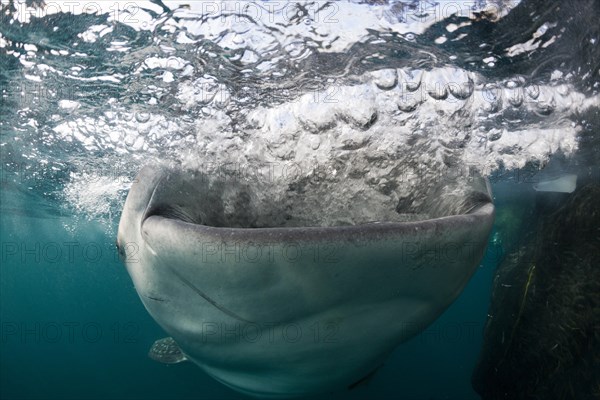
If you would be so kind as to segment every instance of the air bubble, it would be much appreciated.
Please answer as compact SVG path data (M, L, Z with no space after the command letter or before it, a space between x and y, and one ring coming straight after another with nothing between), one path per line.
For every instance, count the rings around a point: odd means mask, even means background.
M525 90L527 94L530 98L535 100L536 99L539 97L540 91L539 87L537 85L533 85L532 86L528 86Z
M135 115L136 121L140 123L144 123L149 121L150 119L150 113L142 112L137 112Z

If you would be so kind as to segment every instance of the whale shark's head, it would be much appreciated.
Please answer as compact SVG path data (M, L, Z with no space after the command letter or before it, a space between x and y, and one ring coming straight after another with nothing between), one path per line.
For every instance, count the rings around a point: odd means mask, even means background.
M448 182L424 192L430 195L418 202L419 206L386 210L379 221L323 227L319 219L319 209L290 209L288 202L274 201L267 207L258 206L265 201L252 185L237 181L228 183L198 172L153 166L143 168L132 186L123 210L118 233L118 247L140 298L151 315L176 341L185 355L217 379L240 391L261 396L303 395L350 385L367 375L400 343L423 329L442 313L464 288L482 256L493 221L494 208L488 186L483 179L473 179L466 183ZM335 328L335 341L317 340L309 334L317 326ZM418 213L410 221L386 220L390 214L406 215L405 211ZM290 326L302 334L289 341ZM252 341L243 335L252 331Z

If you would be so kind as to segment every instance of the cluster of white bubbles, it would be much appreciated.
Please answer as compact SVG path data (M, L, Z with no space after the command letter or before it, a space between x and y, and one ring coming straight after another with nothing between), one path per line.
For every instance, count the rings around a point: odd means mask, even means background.
M78 147L87 154L71 160L74 166L81 158L96 165L94 170L75 168L62 192L70 207L92 218L109 215L112 220L137 169L146 163L159 162L254 186L256 207L296 197L294 207L318 210L325 225L412 218L398 208L418 210L419 200L434 187L491 173L497 168L520 168L532 161L546 162L553 153L571 154L577 150L580 124L572 117L600 105L599 95L580 92L573 84L573 74L556 71L548 81L540 83L518 76L495 79L457 65L405 60L401 67L377 51L352 57L365 44L376 46L399 36L407 47L414 43L415 53L426 53L415 40L431 26L462 14L462 24L446 23L446 34L468 27L475 18L472 1L468 7L459 2L396 2L278 2L193 2L178 4L166 1L169 11L154 3L143 2L92 12L109 16L79 32L77 46L99 46L129 63L129 72L91 74L77 59L89 56L75 48L45 50L67 61L60 68L45 61L39 45L25 44L10 52L21 61L25 82L44 82L54 75L82 84L101 84L141 95L137 101L113 95L91 108L74 93L59 100L45 121L28 120L29 127L45 134L47 142ZM541 27L526 41L504 50L508 59L553 43ZM477 2L477 6L492 20L503 18L518 2ZM133 38L151 37L142 48L116 35L124 25L133 30ZM21 8L15 13L15 22L30 23L32 11ZM483 57L477 61L487 68L494 68L497 58ZM336 74L314 61L331 62ZM442 32L433 43L443 44L448 40ZM72 9L72 14L89 14L91 9ZM9 40L0 36L0 48L9 48ZM356 68L367 59L371 67Z

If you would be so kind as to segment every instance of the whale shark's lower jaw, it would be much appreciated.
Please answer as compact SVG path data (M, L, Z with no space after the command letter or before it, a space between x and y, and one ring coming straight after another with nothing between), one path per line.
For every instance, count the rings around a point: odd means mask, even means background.
M487 185L473 181L460 199L447 204L440 198L424 204L437 204L436 218L405 222L386 222L339 226L281 227L248 227L257 217L249 218L243 201L225 204L227 190L214 185L189 172L147 166L139 174L127 198L119 226L118 243L125 264L143 303L151 315L177 343L184 354L216 379L236 390L258 397L293 397L345 388L354 384L378 368L397 345L425 329L456 299L474 272L483 254L494 217L494 208Z

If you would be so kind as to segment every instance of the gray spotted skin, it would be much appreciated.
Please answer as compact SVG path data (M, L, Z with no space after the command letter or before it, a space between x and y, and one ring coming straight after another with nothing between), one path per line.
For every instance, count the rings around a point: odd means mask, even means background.
M251 228L223 226L223 222L232 221L237 226L245 224L243 201L234 217L203 182L188 179L185 172L151 166L141 170L128 195L120 222L117 242L125 264L142 302L155 321L174 339L188 359L217 380L240 392L257 397L286 398L347 389L381 365L396 347L427 327L457 298L480 263L493 222L494 208L487 185L473 187L458 203L444 204L444 195L433 198L439 218L407 222L387 222L340 226ZM161 343L155 353L165 355Z

